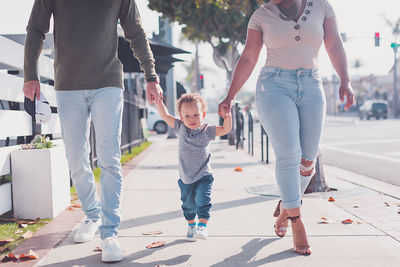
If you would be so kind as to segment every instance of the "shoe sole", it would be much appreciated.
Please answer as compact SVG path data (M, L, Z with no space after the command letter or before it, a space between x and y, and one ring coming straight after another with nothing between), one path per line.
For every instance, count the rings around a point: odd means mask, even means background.
M113 263L122 261L124 258L123 256L121 259L115 259L111 260L103 259L102 257L102 262L107 263Z
M197 241L195 237L190 238L188 237L185 239L190 242L194 242Z

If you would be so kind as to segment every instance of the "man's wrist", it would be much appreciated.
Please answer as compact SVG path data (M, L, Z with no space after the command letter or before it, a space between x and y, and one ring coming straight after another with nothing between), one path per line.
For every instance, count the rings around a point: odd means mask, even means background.
M153 82L158 83L158 81L157 77L148 77L147 79L146 77L146 82Z

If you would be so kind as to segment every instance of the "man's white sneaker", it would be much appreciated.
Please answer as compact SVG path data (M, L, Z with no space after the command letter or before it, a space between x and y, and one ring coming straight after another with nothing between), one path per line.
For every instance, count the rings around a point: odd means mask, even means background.
M102 251L102 255L101 258L103 262L116 262L121 261L124 257L120 247L116 236L112 236L107 238L102 241L101 247Z
M83 221L82 221L79 229L75 235L73 240L77 243L80 243L87 242L93 239L93 238L95 234L98 229L99 225L101 225L101 219L99 219L95 222L92 220L87 218Z
M191 226L189 225L187 230L187 234L186 237L187 241L196 241L195 237L194 236L196 232L196 227L195 225Z
M207 227L202 226L198 226L197 229L196 233L195 234L195 238L200 239L205 239L203 240L207 239L208 235L208 232Z

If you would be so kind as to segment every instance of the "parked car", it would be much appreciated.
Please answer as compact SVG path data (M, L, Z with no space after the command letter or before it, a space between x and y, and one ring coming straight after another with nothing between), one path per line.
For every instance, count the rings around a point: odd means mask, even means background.
M375 117L377 119L384 118L382 119L387 119L388 113L388 105L387 101L381 100L367 100L359 109L359 116L362 121L365 117L368 121L371 117Z
M157 132L158 134L162 134L166 133L168 129L168 125L166 123L161 117L158 112L156 108L152 106L147 106L147 126L149 130L153 130Z

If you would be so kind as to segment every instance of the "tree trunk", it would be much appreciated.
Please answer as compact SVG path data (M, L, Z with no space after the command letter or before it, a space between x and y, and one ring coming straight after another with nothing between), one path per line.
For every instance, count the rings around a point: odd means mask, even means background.
M305 194L309 193L320 192L328 192L336 189L334 189L329 187L326 182L324 173L321 153L320 153L317 158L316 164L315 166L316 172L312 178L305 192Z

